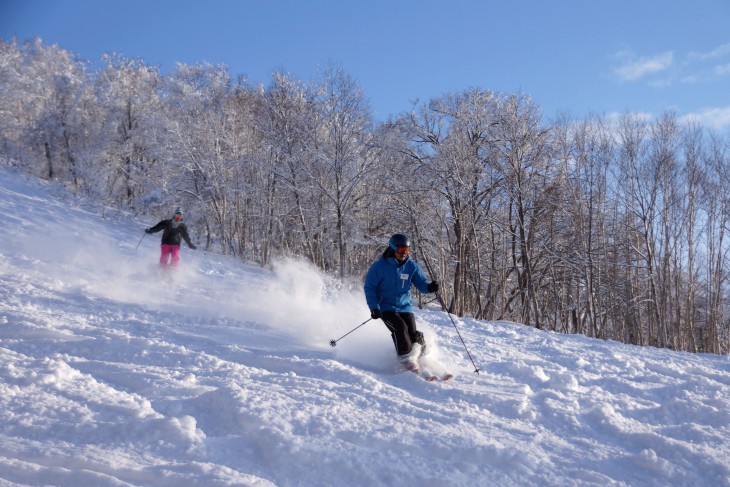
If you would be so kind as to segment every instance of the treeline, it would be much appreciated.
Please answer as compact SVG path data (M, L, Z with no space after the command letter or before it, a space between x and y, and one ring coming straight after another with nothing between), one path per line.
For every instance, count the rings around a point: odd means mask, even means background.
M344 280L360 280L393 232L407 232L414 242L414 256L442 286L442 295L451 312L487 320L511 320L543 329L694 352L727 353L730 339L728 305L730 177L727 139L667 112L655 120L627 113L619 117L590 116L583 120L543 120L540 108L526 94L470 89L414 104L413 109L380 124L373 121L366 97L356 81L340 66L331 62L314 81L304 82L284 73L273 73L268 86L253 86L221 66L180 64L167 76L140 60L108 55L95 71L67 51L36 39L23 43L0 41L0 157L3 163L38 176L59 181L110 206L157 218L182 205L198 244L265 266L278 254L298 255Z

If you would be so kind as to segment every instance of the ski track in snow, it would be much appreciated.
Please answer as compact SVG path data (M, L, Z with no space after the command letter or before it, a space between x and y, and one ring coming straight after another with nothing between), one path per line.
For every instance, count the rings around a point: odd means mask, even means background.
M328 343L358 325L368 313L359 285L338 287L303 262L283 261L271 272L213 253L182 249L182 264L170 282L156 270L159 236L147 236L136 250L143 228L153 223L86 204L50 185L33 182L5 168L0 169L0 402L0 485L109 486L392 486L406 484L424 486L637 486L730 486L730 365L728 357L680 353L539 331L511 323L454 319L481 372L476 374L447 315L433 308L417 311L417 320L432 348L431 365L457 374L453 381L429 383L410 373L397 373L389 335L380 322L369 323L331 348Z

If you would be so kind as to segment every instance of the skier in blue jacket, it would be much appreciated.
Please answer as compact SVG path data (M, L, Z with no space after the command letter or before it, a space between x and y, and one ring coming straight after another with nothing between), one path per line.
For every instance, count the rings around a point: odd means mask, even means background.
M418 368L416 361L418 357L426 352L426 344L422 333L417 330L413 310L413 304L411 294L411 284L424 293L438 292L439 287L436 281L429 281L418 264L409 258L410 242L407 236L402 234L394 234L389 240L388 246L380 258L371 265L367 273L364 286L365 295L372 319L382 319L391 333L400 362L408 370L414 370Z

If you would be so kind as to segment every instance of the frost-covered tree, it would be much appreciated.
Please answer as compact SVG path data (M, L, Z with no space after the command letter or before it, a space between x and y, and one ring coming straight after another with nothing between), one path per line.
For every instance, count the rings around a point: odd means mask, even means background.
M372 145L370 139L372 121L368 101L356 80L337 63L330 63L325 68L318 86L316 102L317 129L310 134L307 148L312 156L306 167L311 182L317 189L330 216L325 223L333 230L332 251L325 256L327 265L338 269L341 279L351 270L348 264L348 243L349 228L357 222L353 219L355 207L360 200L364 183L375 165L368 153Z
M33 99L31 77L28 73L29 69L25 62L25 53L18 47L16 38L9 42L0 39L0 144L2 148L2 156L8 164L19 165L24 158L25 153L21 138L25 126L29 124L35 115L32 107L37 106L37 102Z
M542 301L543 296L542 287L549 271L544 250L551 245L549 229L553 221L555 209L554 203L559 192L555 174L557 166L551 152L548 128L542 124L539 108L529 97L521 95L510 95L501 102L497 127L499 158L503 176L501 184L508 199L508 222L511 241L511 249L509 257L515 277L514 287L510 290L506 309L510 310L516 301L519 305L519 313L515 315L519 321L542 328L545 311Z
M312 89L289 75L277 72L273 74L271 84L265 93L262 108L256 121L257 127L262 136L264 151L262 155L263 167L266 171L265 192L260 200L264 210L262 260L268 264L272 251L290 251L295 248L301 249L301 253L314 263L322 266L321 249L322 233L317 231L321 217L315 210L312 191L305 168L311 157L306 148L312 132L316 130Z
M218 242L224 254L238 248L232 233L236 226L231 219L235 217L235 198L231 183L236 181L243 158L245 138L241 131L239 106L235 98L236 89L243 88L234 86L227 68L208 64L192 65L179 64L167 80L163 125L166 156L168 160L165 168L173 174L166 189L167 200L185 206L194 211L195 222L203 226L208 242Z
M4 119L3 136L7 145L12 140L15 145L14 155L35 173L51 179L59 178L70 181L76 189L84 186L84 166L89 160L88 150L93 138L95 102L88 83L84 65L70 53L54 45L45 46L39 38L24 43L19 49L16 42L2 44L3 108Z
M203 237L210 248L267 266L278 254L300 255L344 280L363 275L392 233L405 232L413 238L415 258L442 284L443 304L456 313L484 319L510 319L538 327L685 350L726 353L730 347L729 270L730 187L727 139L669 113L655 119L627 114L614 121L607 117L544 122L538 105L524 94L497 94L479 87L439 96L383 123L373 124L365 95L355 79L336 63L326 65L319 78L305 84L290 74L274 73L269 87L250 88L243 77L234 79L225 66L181 65L167 76L140 61L109 54L100 70L89 74L85 63L62 49L35 39L23 43L0 41L0 161L42 177L57 180L104 203L158 218L183 205L195 238Z
M475 311L479 315L494 303L484 287L488 262L494 236L491 222L492 198L498 189L499 174L495 172L498 97L489 91L473 89L460 93L452 93L433 100L406 119L410 125L412 158L415 162L413 181L417 181L422 191L421 200L426 194L429 203L424 212L414 204L414 211L423 216L429 215L431 223L420 217L416 219L419 234L427 235L426 229L443 226L444 231L438 241L430 240L432 258L450 266L433 272L445 278L451 276L452 287L444 289L444 294L452 297L450 308L458 314ZM446 247L449 255L438 254Z
M159 179L152 170L160 158L158 134L162 120L159 115L161 108L160 94L162 78L157 68L145 65L141 60L127 59L120 55L105 55L102 60L107 64L98 73L95 80L96 95L103 115L100 136L104 143L104 160L108 167L107 179L103 184L102 194L115 199L119 204L133 208L146 205L145 197L155 193L156 187L149 187L150 182L158 183Z

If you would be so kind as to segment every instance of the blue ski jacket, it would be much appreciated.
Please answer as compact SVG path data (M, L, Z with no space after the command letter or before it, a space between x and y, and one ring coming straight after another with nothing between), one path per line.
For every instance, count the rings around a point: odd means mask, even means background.
M428 293L428 281L420 266L409 258L399 265L395 257L383 255L369 267L365 280L364 287L365 295L368 306L370 310L379 309L383 311L409 312L413 310L411 291L412 284L423 293Z

